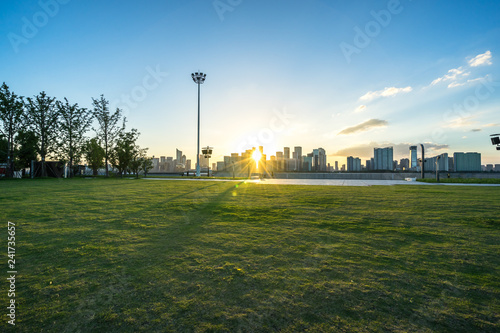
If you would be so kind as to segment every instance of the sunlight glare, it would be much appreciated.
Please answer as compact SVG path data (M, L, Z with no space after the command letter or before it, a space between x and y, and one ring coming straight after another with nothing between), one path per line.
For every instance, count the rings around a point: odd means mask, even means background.
M252 157L256 163L257 169L258 167L259 162L262 157L262 156L261 152L257 149L253 152Z

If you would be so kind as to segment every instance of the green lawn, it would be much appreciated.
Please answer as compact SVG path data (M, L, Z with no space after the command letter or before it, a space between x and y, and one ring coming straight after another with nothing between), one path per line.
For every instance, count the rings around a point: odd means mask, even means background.
M1 274L0 306L3 310L0 331L15 330L7 324L7 221L16 222L17 316L15 331L22 332L403 332L500 332L500 187L404 186L356 187L282 186L211 181L98 179L48 180L0 181L0 236L4 259Z

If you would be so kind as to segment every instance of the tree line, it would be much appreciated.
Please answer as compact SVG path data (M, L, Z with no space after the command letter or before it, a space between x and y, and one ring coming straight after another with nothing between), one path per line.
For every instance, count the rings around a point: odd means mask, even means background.
M67 98L60 100L49 96L43 91L32 98L19 96L12 92L4 81L0 89L0 163L6 164L6 177L13 177L15 170L30 168L32 160L41 161L41 177L47 176L46 158L50 158L68 164L70 177L75 173L75 166L85 161L96 176L99 168L105 167L105 176L109 176L109 163L115 168L120 176L127 172L131 172L138 175L141 170L146 173L152 166L152 160L146 156L147 148L140 148L137 143L140 133L134 128L126 132L126 119L119 108L114 111L109 110L109 102L102 94L98 99L92 98L92 109L83 108L76 103L70 103ZM87 136L91 130L95 133L92 137Z

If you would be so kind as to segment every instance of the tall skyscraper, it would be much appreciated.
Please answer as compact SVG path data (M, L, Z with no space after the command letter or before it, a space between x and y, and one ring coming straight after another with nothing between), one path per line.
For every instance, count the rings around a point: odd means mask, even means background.
M294 147L294 155L297 157L295 157L297 160L296 166L297 164L297 171L301 171L302 169L302 147L298 146Z
M313 149L313 170L316 171L326 171L326 152L323 148Z
M418 165L417 148L417 146L410 146L409 148L410 152L409 163L409 168L413 170L416 170Z
M374 170L393 170L393 147L387 147L385 148L374 148Z
M338 161L335 161L335 171L339 171L338 165Z
M181 151L178 149L176 149L176 157L177 163L182 163L182 151Z
M347 158L347 171L353 171L358 172L356 171L361 171L361 159L359 158L355 158L351 156L350 156L348 157Z
M290 148L288 147L284 147L284 159L290 159Z

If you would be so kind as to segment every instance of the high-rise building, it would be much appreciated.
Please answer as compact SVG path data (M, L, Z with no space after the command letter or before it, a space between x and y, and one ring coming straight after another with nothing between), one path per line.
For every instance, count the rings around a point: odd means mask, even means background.
M453 154L454 164L454 172L461 172L463 171L468 172L481 171L481 154L476 152L471 152L465 153L461 152L457 152Z
M410 146L409 148L410 152L409 163L409 168L412 170L416 170L418 165L417 148L417 146Z
M348 156L350 157L347 157L347 171L356 172L362 171L361 170L361 159L356 157L356 158L351 157L353 156Z
M409 164L410 166L410 160L407 158L402 158L400 161L399 168L400 166L400 170L406 170L410 169Z
M323 148L313 149L313 170L316 171L325 171L327 170L326 165L326 152Z
M176 157L177 163L182 163L182 151L181 151L178 149L176 149Z
M301 171L302 167L302 147L298 146L295 146L294 149L294 155L296 155L297 163L297 171Z
M393 170L393 147L387 147L385 148L374 148L374 170Z
M338 165L338 161L335 161L335 171L339 171Z
M284 147L284 159L290 159L290 148L288 147Z
M438 165L439 171L449 171L449 163L448 154L444 153L437 156L431 157L426 158L425 164L424 164L426 172L427 171L436 171L436 159L439 157Z

